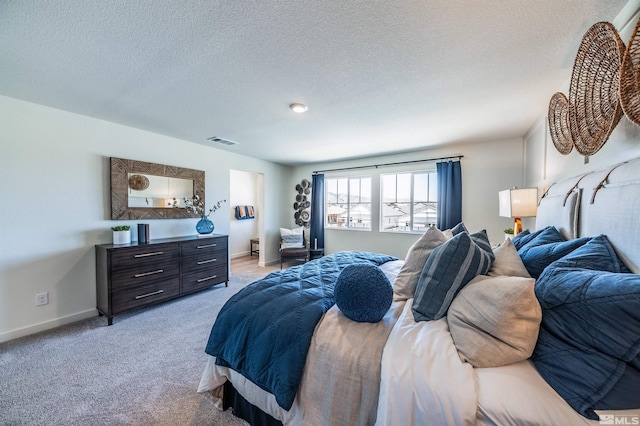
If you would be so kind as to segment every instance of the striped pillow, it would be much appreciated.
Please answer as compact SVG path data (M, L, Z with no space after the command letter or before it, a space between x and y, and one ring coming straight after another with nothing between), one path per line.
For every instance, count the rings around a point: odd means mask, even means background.
M409 248L405 261L393 284L394 290L394 301L401 301L414 297L415 289L427 259L436 247L447 241L448 238L437 228L432 226Z
M304 247L304 241L303 243L304 235L304 231L302 227L292 229L280 228L281 238L281 249L295 248L299 248Z
M467 232L468 234L468 231L466 227L463 222L459 222L455 227L451 229L452 235L454 235L454 236L462 232Z
M485 229L482 230L470 235L471 240L481 249L487 253L491 259L492 263L495 259L495 255L488 237L487 233Z
M474 242L467 232L461 232L435 249L429 257L424 267L415 292L412 308L415 321L423 321L436 320L445 316L450 305L454 298L463 287L477 275L486 274L490 268L494 257L487 239L488 251ZM476 233L473 238L483 239L482 233Z

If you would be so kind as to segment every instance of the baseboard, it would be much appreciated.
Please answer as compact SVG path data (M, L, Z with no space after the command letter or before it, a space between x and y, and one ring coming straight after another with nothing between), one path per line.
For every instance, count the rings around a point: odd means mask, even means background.
M230 254L230 258L232 259L240 257L248 256L250 255L250 251L245 251L243 252L242 252Z
M85 311L48 321L43 322L26 327L3 333L0 333L0 343L26 336L40 332L85 319L99 315L96 309L91 309Z

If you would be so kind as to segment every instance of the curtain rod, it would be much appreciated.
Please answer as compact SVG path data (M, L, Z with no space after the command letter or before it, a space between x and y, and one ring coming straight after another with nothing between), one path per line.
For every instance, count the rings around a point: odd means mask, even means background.
M325 170L313 171L312 174L316 174L320 173L338 171L351 170L369 168L375 168L395 165L399 165L415 163L434 161L444 160L451 159L460 159L464 157L463 155L456 155L450 156L436 158L417 160L381 164L349 167L343 168L329 169Z

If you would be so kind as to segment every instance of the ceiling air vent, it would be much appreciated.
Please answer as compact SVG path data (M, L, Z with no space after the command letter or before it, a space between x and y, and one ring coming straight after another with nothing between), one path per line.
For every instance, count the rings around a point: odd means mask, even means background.
M213 142L218 143L229 146L238 144L235 142L228 140L216 136L206 139Z

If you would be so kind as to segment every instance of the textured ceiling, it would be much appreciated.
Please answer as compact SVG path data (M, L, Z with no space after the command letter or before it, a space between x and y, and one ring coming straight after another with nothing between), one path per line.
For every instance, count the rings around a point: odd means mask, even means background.
M521 135L546 112L550 96L567 82L582 35L595 21L613 21L628 0L464 0L460 1L440 0L309 0L229 1L181 0L62 0L58 1L4 0L0 2L0 94L284 164L298 164L413 150L459 142L478 142ZM298 116L287 108L292 101L308 104L309 112ZM239 143L229 148L206 140L214 135Z

